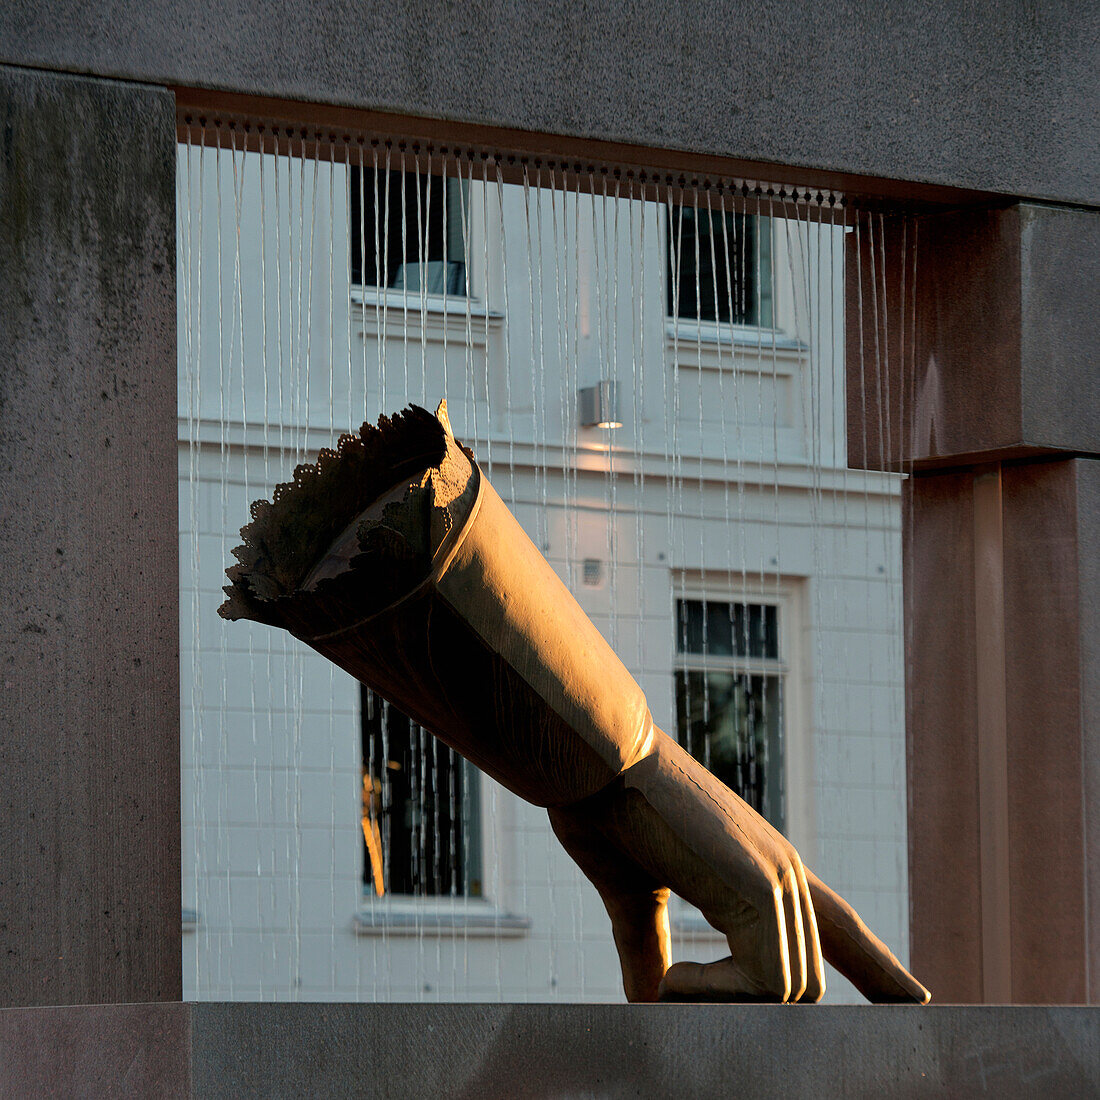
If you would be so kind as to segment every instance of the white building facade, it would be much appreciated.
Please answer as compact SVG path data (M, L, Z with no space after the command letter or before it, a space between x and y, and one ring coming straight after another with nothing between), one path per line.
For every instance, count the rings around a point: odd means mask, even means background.
M532 168L525 183L502 183L489 166L368 148L315 159L236 152L228 135L220 147L180 146L180 517L184 807L185 997L207 999L618 1001L623 998L609 923L598 897L553 838L545 813L496 786L306 648L267 627L217 618L221 582L250 505L344 432L412 402L432 408L445 395L452 424L516 516L646 692L655 720L780 825L815 871L848 899L904 962L908 952L898 479L845 470L842 277L845 230L821 209L751 197L729 213L719 190L635 194L633 182L602 175L579 187ZM674 957L707 960L729 952L690 906L673 901ZM610 382L612 428L583 424L579 391ZM830 972L829 1000L857 999L850 987Z

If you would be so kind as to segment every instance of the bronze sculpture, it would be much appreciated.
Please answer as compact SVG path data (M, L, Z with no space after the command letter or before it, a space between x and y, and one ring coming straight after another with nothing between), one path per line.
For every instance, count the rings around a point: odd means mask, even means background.
M611 919L628 999L818 1001L824 990L823 955L873 1001L927 1002L929 994L867 928L851 907L806 869L789 841L655 725L641 690L502 502L468 451L453 438L443 402L435 416L415 406L341 439L337 452L322 451L315 465L297 467L293 483L277 487L272 502L255 502L219 613L283 627L369 686L519 796L547 808L554 833L598 890ZM731 955L716 963L671 965L667 906L670 889L697 906L728 941Z

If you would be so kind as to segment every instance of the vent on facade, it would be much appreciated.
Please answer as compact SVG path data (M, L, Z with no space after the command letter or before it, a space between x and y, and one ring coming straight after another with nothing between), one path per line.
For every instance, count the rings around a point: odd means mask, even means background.
M583 582L586 587L598 587L602 582L603 575L602 562L597 559L586 558L583 562Z

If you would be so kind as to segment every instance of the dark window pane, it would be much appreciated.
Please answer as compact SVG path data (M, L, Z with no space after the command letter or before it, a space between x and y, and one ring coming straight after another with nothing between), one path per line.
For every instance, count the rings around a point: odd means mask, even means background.
M771 234L764 229L769 223L753 215L685 207L673 207L666 217L668 235L667 306L669 317L766 326L771 324Z
M732 615L733 605L709 601L706 603L704 649L708 655L725 656L733 655L734 651L733 629L734 623Z
M696 653L703 652L704 617L702 600L678 600L677 605L677 651L683 653Z
M779 659L778 614L775 605L733 604L718 601L678 600L677 605L677 651L681 653L775 659Z
M748 656L755 658L779 658L776 607L769 605L749 605L748 610Z
M730 656L734 653L733 622L731 615L731 605L712 601L680 600L677 604L678 626L677 642L678 652Z
M467 293L462 224L464 210L468 210L463 181L413 172L388 171L352 166L350 174L351 240L351 266L353 284L436 294L463 295Z
M782 829L782 765L779 733L781 726L781 682L779 677L723 672L678 671L675 675L678 732L679 742L711 772L778 828Z
M478 788L471 765L369 689L361 687L362 722L364 887L375 888L380 881L386 893L417 896L478 896L481 892L480 855L476 829Z

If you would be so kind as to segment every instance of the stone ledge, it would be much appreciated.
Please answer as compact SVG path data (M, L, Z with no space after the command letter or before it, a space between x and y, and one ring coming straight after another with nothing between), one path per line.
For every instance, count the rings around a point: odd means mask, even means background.
M179 1003L0 1010L0 1095L262 1097L555 1096L922 1096L991 1094L1002 1097L1100 1094L1100 1007L953 1006L905 1007L862 1006L322 1004L290 1003Z

